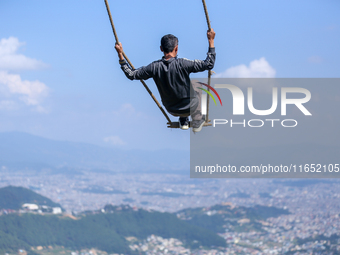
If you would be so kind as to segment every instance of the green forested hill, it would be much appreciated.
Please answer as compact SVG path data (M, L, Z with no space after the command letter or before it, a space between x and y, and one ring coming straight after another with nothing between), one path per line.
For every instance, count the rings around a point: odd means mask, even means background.
M229 231L242 232L246 232L254 230L259 231L263 231L262 224L258 222L264 220L270 217L277 217L281 215L289 214L288 210L275 207L271 206L266 206L256 205L253 207L243 207L245 206L232 207L228 205L217 205L207 208L202 207L200 208L191 208L182 210L178 212L179 217L185 220L190 224L208 229L216 233L223 233L225 229L229 229ZM246 224L238 221L238 220L246 219L250 221Z
M127 211L103 214L88 215L76 220L49 215L24 214L20 215L13 214L0 217L0 248L2 252L10 251L13 248L17 249L19 248L29 250L33 246L42 246L55 245L62 246L73 249L90 248L95 248L112 253L117 253L132 254L125 237L134 236L141 240L152 234L168 238L172 237L182 240L188 247L206 246L204 247L217 246L225 246L225 240L213 232L204 228L192 225L184 221L177 218L174 214L155 212L150 212L143 210L133 211L132 209Z
M180 240L187 246L191 248L204 247L225 247L226 241L216 233L223 233L227 229L238 232L257 231L263 231L260 221L265 219L289 213L288 211L280 208L263 206L245 207L236 207L228 205L217 205L206 208L191 208L180 211L175 214L148 211L140 209L135 211L127 205L123 206L106 205L103 212L97 211L86 212L76 220L63 216L33 214L29 213L0 215L0 253L13 252L21 248L31 252L31 247L42 246L62 246L69 249L79 250L85 248L94 248L111 253L133 254L126 237L135 237L141 241L153 234L165 238L175 238ZM60 206L49 199L24 188L11 186L0 189L0 208L19 209L23 203L33 203L51 206ZM248 223L243 223L246 218Z
M22 204L27 203L32 203L40 205L45 205L53 207L61 207L59 204L55 203L49 199L34 192L28 189L22 187L8 186L7 187L1 188L0 189L0 209L10 209L17 210L21 208Z

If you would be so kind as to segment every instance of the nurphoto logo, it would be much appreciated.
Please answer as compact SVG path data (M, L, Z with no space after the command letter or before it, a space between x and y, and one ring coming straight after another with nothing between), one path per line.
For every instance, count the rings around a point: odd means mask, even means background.
M280 99L281 116L287 116L287 105L295 105L304 115L308 116L312 115L304 105L306 103L311 100L311 95L310 91L304 88L292 87L280 87L280 97L279 95L277 87L273 87L271 92L272 102L270 109L255 109L253 102L253 87L247 87L247 106L250 113L259 116L268 116L276 112L279 104ZM229 124L231 128L236 126L251 127L263 127L267 122L273 128L277 122L280 122L282 127L296 127L298 124L297 120L293 119L272 119L268 118L264 119L253 119L240 121L236 122L231 119L219 118L213 120L213 127L220 125L224 125ZM245 115L245 96L242 90L237 86L229 84L216 84L215 89L227 89L231 92L232 98L232 115ZM289 95L293 93L300 96L299 98L290 98ZM220 97L214 88L214 92L220 100ZM210 96L215 100L208 90ZM222 106L221 99L220 101Z

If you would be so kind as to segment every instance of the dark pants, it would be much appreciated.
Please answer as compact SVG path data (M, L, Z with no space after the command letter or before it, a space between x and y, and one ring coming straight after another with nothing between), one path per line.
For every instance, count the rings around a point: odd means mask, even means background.
M201 108L201 104L202 90L197 88L201 86L197 81L193 80L191 83L193 87L196 99L197 97L198 99L198 103L197 107L194 108L196 109L188 109L190 110L186 113L183 113L181 114L169 112L172 115L178 117L187 117L191 116L191 119L194 120L201 120L202 118Z

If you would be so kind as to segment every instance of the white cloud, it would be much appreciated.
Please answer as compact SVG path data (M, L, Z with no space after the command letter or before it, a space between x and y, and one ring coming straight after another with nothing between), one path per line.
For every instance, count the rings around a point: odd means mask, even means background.
M16 105L14 101L8 100L4 100L0 101L0 110L14 110L16 107Z
M136 111L132 104L127 103L122 105L121 105L120 109L116 110L118 111L113 111L113 114L116 115L129 115L127 116L133 115L137 112Z
M0 87L1 97L7 99L2 101L2 106L9 105L8 102L11 102L11 108L13 108L13 99L18 100L22 102L28 106L34 106L36 110L40 111L44 111L41 105L42 100L48 95L48 87L43 83L39 81L29 81L21 79L20 75L16 74L10 74L6 71L0 71ZM4 106L0 108L5 108Z
M335 25L330 25L326 27L326 30L330 30L331 31L337 29L337 26Z
M119 136L108 136L110 137L106 137L102 140L105 140L103 141L112 145L118 146L122 146L126 144Z
M215 78L271 78L275 77L276 73L276 71L267 61L264 57L260 58L261 59L251 61L249 65L249 66L244 65L244 64L228 68L227 70L221 73L219 73L213 76Z
M17 53L18 49L26 43L19 42L18 38L13 37L9 37L8 39L4 38L0 40L0 70L34 70L39 69L46 68L48 65L39 60L33 59Z
M17 52L21 46L25 45L25 43L19 41L18 38L10 37L8 39L4 38L0 40L0 110L12 110L19 109L21 105L28 106L39 112L46 112L45 108L41 104L43 100L48 94L48 87L43 83L37 80L35 81L22 80L20 75L9 73L9 71L28 70L34 70L47 67L48 65L39 60L33 59L17 53Z
M120 118L122 117L126 119L126 118L141 119L148 119L148 116L144 113L140 111L139 112L137 107L137 110L133 105L129 103L124 103L126 104L122 104L120 108L112 112L115 118ZM147 97L146 100L149 100Z
M323 58L322 58L319 56L312 56L308 58L308 62L310 63L317 64L323 62Z

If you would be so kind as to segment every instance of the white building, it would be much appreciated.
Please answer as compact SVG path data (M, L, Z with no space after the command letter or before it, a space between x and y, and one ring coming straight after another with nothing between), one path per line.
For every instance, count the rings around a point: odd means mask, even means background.
M31 210L38 210L39 208L39 206L35 204L26 203L22 205L23 210L24 209Z

